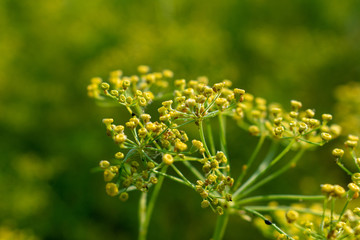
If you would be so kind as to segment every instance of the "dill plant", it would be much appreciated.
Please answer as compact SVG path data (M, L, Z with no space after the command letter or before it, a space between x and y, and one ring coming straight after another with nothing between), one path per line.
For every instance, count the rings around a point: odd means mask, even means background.
M341 129L339 125L331 124L332 114L322 114L320 119L315 118L315 111L311 109L302 110L302 102L292 100L288 110L277 104L268 104L266 100L252 95L239 88L231 88L232 82L227 80L209 86L208 79L204 77L188 81L184 79L173 80L173 71L151 72L149 66L138 66L139 75L126 76L119 70L110 73L108 81L104 81L100 78L93 78L88 88L88 95L103 105L121 105L131 116L126 123L118 123L112 118L103 119L107 134L119 147L119 151L109 160L100 160L99 167L104 175L106 193L123 201L127 201L132 191L140 191L139 208L139 240L146 239L149 223L164 179L176 182L192 189L199 196L199 206L209 209L219 216L212 238L218 240L223 238L230 215L238 215L251 220L268 236L283 239L299 239L299 235L315 239L345 239L333 231L347 231L348 225L341 220L347 215L346 209L350 200L358 196L360 179L344 166L341 161L343 150L334 150L338 165L355 179L346 192L342 186L326 184L321 187L323 195L310 196L302 195L253 195L254 191L294 166L307 150L320 147L340 135ZM232 169L228 153L234 149L227 149L225 118L230 118L241 128L259 139L253 151L240 169ZM276 201L324 201L323 211L316 211L306 206L280 205ZM329 201L334 206L334 199L347 197L345 208L340 214L336 215L332 206L330 214L326 211ZM298 223L303 213L317 215L320 220L318 230L313 227L315 223L310 221ZM157 99L162 103L158 107L159 118L155 119L154 114L147 113L147 106ZM197 130L199 136L195 139L190 139L184 128L186 124ZM192 176L187 176L179 169L179 165L184 165ZM213 137L214 130L219 132L219 145ZM210 122L216 119L219 124L216 130ZM265 157L259 160L259 152L266 152ZM354 137L349 140L355 146L358 140ZM264 147L264 141L272 142L269 148ZM357 157L356 162L358 167L360 162Z

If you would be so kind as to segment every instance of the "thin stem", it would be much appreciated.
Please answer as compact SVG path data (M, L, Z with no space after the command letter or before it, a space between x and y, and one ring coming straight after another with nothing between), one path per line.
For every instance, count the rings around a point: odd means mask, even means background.
M325 197L323 205L323 209L321 221L320 228L321 232L323 232L324 228L325 219L325 215L328 201L327 197L326 199Z
M254 172L250 178L239 188L234 192L233 196L234 198L250 185L260 177L264 174L271 164L280 160L290 149L293 143L293 141L291 141L287 147L273 160L271 162L271 159L275 153L275 146L277 145L273 145L270 149L268 154L258 168L256 172Z
M201 118L198 123L199 124L199 128L200 138L204 145L205 150L209 157L211 157L211 155L206 143L203 129L203 121Z
M359 171L360 171L360 167L358 161L357 163L357 158L354 150L351 150L351 155L358 170Z
M237 197L239 198L243 197L249 194L260 187L269 182L280 175L286 171L294 164L300 159L304 152L304 150L300 150L294 157L293 159L289 161L286 165L275 171L275 172L253 185Z
M206 130L208 137L210 146L210 150L212 155L215 155L216 151L215 149L215 145L213 137L212 130L210 122L207 122L206 126Z
M226 123L224 118L221 112L219 112L218 117L219 122L220 138L220 144L221 150L225 155L225 156L229 157L228 154L227 150L226 135Z
M181 179L171 175L165 174L167 173L160 172L153 170L149 170L161 176L169 178L169 179L174 181L185 185L185 186L189 186L185 181Z
M219 240L223 239L224 234L226 229L229 218L229 214L228 211L225 211L223 215L219 216L218 216L215 229L213 235L213 240Z
M181 172L174 164L171 164L171 166L178 175L185 181L187 185L193 188L194 187L193 185Z
M305 201L310 201L323 200L325 196L321 195L308 195L310 196L304 195L260 195L262 196L257 196L246 198L236 202L237 205L242 205L250 203L265 201L282 200L295 200L300 202Z
M248 209L252 209L257 211L266 212L272 212L281 210L286 211L290 210L294 210L301 213L307 213L312 214L318 216L322 216L322 212L317 212L307 208L301 208L286 206L278 206L274 207L268 206L248 206L246 208ZM242 209L241 207L240 209Z
M339 216L338 221L341 221L341 219L343 215L344 214L346 209L348 205L351 200L351 198L348 198Z
M146 240L147 230L146 221L147 223L147 209L146 205L147 197L147 192L142 192L141 195L139 202L139 234L138 239L141 240Z
M288 239L294 240L294 239L281 229L274 223L270 222L267 218L260 213L253 209L249 208L244 208L244 210L257 216L264 220L266 224L270 225L278 232L285 235Z
M338 159L336 162L336 163L339 167L349 175L352 176L352 172L345 167Z
M186 161L183 161L184 165L188 167L191 172L200 180L204 180L205 179L203 175L193 166L192 166L190 162Z
M250 158L245 166L246 166L243 170L241 174L237 180L234 186L234 189L236 189L240 187L242 181L245 176L247 171L251 166L253 162L257 156L264 142L266 135L264 134L263 133L260 137L255 149L252 154Z
M269 168L274 165L288 152L289 152L292 146L296 141L296 139L293 139L283 151L272 161L271 162L269 166Z
M308 233L315 239L323 240L325 238L321 235L313 232ZM295 226L303 232L307 231L305 230L307 229L303 227L295 222L294 225Z
M333 232L332 231L333 225L334 212L335 204L335 200L333 197L331 200L331 208L330 223L330 229L329 233Z
M160 175L158 179L158 183L155 186L150 199L147 209L146 208L146 193L142 193L141 199L145 198L144 200L140 200L141 202L144 201L145 203L145 210L147 212L142 214L145 215L145 219L144 222L141 222L139 238L139 240L145 240L146 238L148 228L149 224L156 201L158 196L164 180L164 176ZM166 166L162 168L161 173L165 173L167 169L167 166ZM143 205L142 203L141 206Z

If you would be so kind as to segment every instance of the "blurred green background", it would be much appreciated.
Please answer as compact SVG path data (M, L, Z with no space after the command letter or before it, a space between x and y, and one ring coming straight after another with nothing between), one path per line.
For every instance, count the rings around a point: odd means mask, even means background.
M312 0L279 1L249 0L206 1L166 0L51 0L1 0L0 5L0 214L0 239L135 239L137 235L137 194L132 194L127 204L106 196L101 174L90 173L101 159L111 158L116 149L106 134L100 120L104 117L112 117L124 122L123 109L100 108L87 98L86 87L90 78L96 76L107 77L110 70L122 69L126 75L135 73L137 65L147 64L156 72L168 67L175 72L175 78L194 78L205 74L212 82L229 79L238 87L286 106L291 99L301 100L306 108L315 108L319 113L335 111L336 99L334 93L337 86L360 80L360 2L356 0L341 1L329 0L316 1ZM216 218L211 211L201 209L199 196L177 184L166 182L150 226L149 239L209 239ZM327 148L316 152L308 153L296 171L291 171L261 191L275 193L319 193L318 184L325 182L345 184L347 180L333 162ZM225 239L262 239L260 233L238 217L232 217ZM240 131L231 137L230 156L234 159L244 159L252 149L247 144L256 141ZM283 181L290 177L299 181Z

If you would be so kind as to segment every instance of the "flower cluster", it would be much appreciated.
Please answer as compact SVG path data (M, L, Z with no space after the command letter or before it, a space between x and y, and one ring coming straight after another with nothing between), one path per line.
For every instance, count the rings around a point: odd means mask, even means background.
M109 78L108 82L104 82L101 78L97 77L91 79L91 83L87 86L88 92L88 96L102 102L103 103L114 104L115 102L124 106L128 109L132 107L145 107L152 102L153 98L162 96L169 85L168 80L173 77L173 72L169 70L164 70L161 72L150 73L150 67L142 65L137 68L140 75L124 76L121 70L111 72Z
M348 207L352 200L359 198L360 186L360 161L355 152L355 149L359 140L357 136L350 134L344 144L344 148L337 148L333 149L332 154L334 156L336 164L351 177L351 181L345 188L339 185L334 185L329 183L321 185L321 191L324 197L316 196L309 200L323 200L323 204L315 204L308 206L305 204L294 204L289 207L285 206L280 206L276 203L271 203L265 210L272 212L271 216L267 216L268 219L272 219L285 228L287 233L291 235L293 239L360 239L360 207ZM278 239L287 239L289 235L280 233L271 229L264 228L260 218L256 220L256 225L267 235L277 236ZM344 163L343 158L348 155L352 160L354 166L357 170L355 172L350 170ZM342 205L340 212L336 212L336 205Z
M204 120L225 112L230 112L243 98L245 91L241 89L230 89L231 82L226 80L209 87L207 78L203 77L187 82L183 79L174 81L175 88L173 99L164 101L158 109L159 117L157 121L152 121L152 116L146 113L144 107L157 97L162 97L160 91L154 93L152 88L167 87L169 82L164 82L163 78L169 78L173 76L171 71L165 70L161 73L148 73L149 68L145 66L139 66L140 76L122 77L122 71L115 71L110 74L109 83L103 81L99 78L92 79L88 89L89 96L108 103L114 103L125 106L132 116L124 125L116 125L111 118L103 119L107 133L119 147L122 151L116 153L114 159L108 161L103 159L100 163L100 167L103 171L107 194L111 196L119 196L121 200L127 200L129 191L138 190L145 192L153 185L157 183L159 176L164 176L187 185L191 187L199 193L202 198L201 206L205 208L209 206L218 214L222 214L224 209L220 206L232 201L230 190L235 180L229 176L230 167L227 163L227 156L221 151L211 153L205 141L201 126ZM200 140L193 139L190 146L188 135L182 128L185 124L195 123L200 129ZM189 167L198 179L195 183L191 183L175 166L175 162L182 162ZM170 165L178 173L178 177L168 175L161 170ZM203 171L198 171L190 162L197 162ZM195 157L198 153L202 157Z
M201 76L195 80L178 79L171 82L166 81L174 76L170 69L159 72L149 73L149 66L139 66L138 70L141 75L123 76L121 71L112 72L107 83L98 78L92 79L88 89L89 96L104 104L124 106L131 116L124 124L115 124L112 118L103 119L107 134L120 149L111 160L101 160L98 167L103 173L106 184L106 193L123 201L128 200L130 191L137 190L141 192L140 203L140 220L141 228L146 228L158 193L165 178L187 186L199 195L201 207L210 209L220 217L213 238L221 240L228 213L239 213L243 216L256 215L263 220L283 237L294 239L258 211L265 210L264 206L251 207L247 204L270 198L264 196L248 196L253 192L295 165L305 151L311 147L321 146L340 135L341 127L335 124L328 124L333 119L331 114L322 114L321 120L315 119L315 110L309 109L302 111L302 102L291 100L291 111L287 111L278 104L268 104L264 98L257 98L240 88L231 88L233 82L226 80L210 85L207 78ZM230 161L227 147L225 117L230 117L242 128L248 131L250 135L260 137L252 154L243 165L240 172L235 169L230 175ZM348 191L337 185L324 184L322 188L326 200L344 198L350 200L359 196L357 189L360 176L354 175ZM289 211L285 214L287 223L294 224L300 217L298 212L289 208ZM333 153L339 166L351 173L341 161L344 151L336 148ZM218 118L219 145L213 137L211 119ZM350 135L345 145L351 151L356 147L358 138ZM190 125L198 131L198 136L193 139L189 138L185 125ZM157 107L157 113L153 113L146 107L151 103L161 99L161 105ZM263 143L268 140L274 142L273 147L264 150ZM260 151L268 152L262 161L255 161ZM178 167L181 163L189 170L185 175ZM148 205L146 196L153 185L153 189ZM169 94L168 87L174 87L174 92ZM360 160L356 159L356 165L360 167ZM334 224L330 221L331 230L326 230L330 233ZM299 228L307 228L302 224L298 224ZM307 236L316 234L308 231ZM325 222L325 216L322 225L325 230ZM270 197L275 199L284 195ZM297 154L287 154L293 151ZM297 232L290 232L300 236ZM192 183L189 179L195 179Z
M236 109L233 114L233 118L238 122L239 126L249 131L253 135L266 135L272 138L287 141L295 139L299 148L307 148L313 145L322 145L330 140L339 136L341 132L341 127L336 124L329 125L329 122L333 119L331 114L321 114L321 120L315 119L315 110L311 109L301 110L303 104L299 101L293 100L291 102L291 111L287 112L278 104L271 104L267 105L267 101L262 98L254 98L253 95L246 93L244 96L244 101L237 104Z

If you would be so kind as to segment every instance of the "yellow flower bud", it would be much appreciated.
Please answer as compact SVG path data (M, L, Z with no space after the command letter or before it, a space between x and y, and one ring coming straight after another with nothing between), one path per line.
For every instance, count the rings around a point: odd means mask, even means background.
M332 120L332 115L330 114L322 114L322 118L324 122L328 122Z
M180 141L176 141L175 146L175 151L181 151L179 152L184 151L187 149L187 145L184 143Z
M306 117L308 118L312 118L316 115L315 114L314 110L310 109L307 109L305 112Z
M204 208L206 208L210 206L210 202L207 200L203 200L201 203L201 207Z
M105 169L109 167L110 165L109 161L105 160L102 160L102 162L101 160L99 164L100 168Z
M351 178L353 182L359 185L360 185L360 173L354 173Z
M214 92L217 92L222 90L224 86L224 83L217 83L215 84L214 84L212 89L213 89Z
M337 148L335 148L334 150L333 148L332 155L337 158L341 158L344 154L344 150Z
M173 76L173 72L171 70L165 69L164 71L163 69L163 74L165 78L172 78Z
M145 107L147 104L147 100L143 97L139 97L138 100L139 104L141 107Z
M334 188L334 192L335 196L340 198L341 197L346 193L344 192L346 192L344 188L338 185L335 185Z
M217 215L218 214L219 215L223 215L224 211L223 213L223 208L219 206L216 208Z
M199 150L199 149L203 148L203 143L200 141L194 139L193 141L192 139L192 144L195 148Z
M149 114L141 114L140 117L144 123L146 123L150 121L151 117Z
M330 126L330 133L331 133L333 137L337 137L341 134L341 130L342 130L341 126L337 125L338 124L334 124Z
M107 168L104 172L104 181L108 182L112 180L112 179L117 175L108 169Z
M124 157L124 153L120 152L118 152L115 154L115 158L118 159L123 159Z
M255 136L259 135L260 131L259 127L258 129L258 126L255 125L251 125L248 129L249 133L254 136Z
M143 65L139 65L137 69L140 74L144 74L148 73L150 69L149 66Z
M348 186L349 189L354 192L359 192L360 190L359 186L354 183L349 183Z
M102 121L104 124L108 126L109 125L115 121L111 118L104 118Z
M114 183L107 183L106 186L106 192L109 196L113 196L112 197L117 195L119 191L117 185Z
M299 124L299 132L302 133L307 130L308 127L306 123L302 122Z
M140 128L138 131L138 136L141 138L145 138L147 134L147 132L146 128Z
M120 125L116 126L115 125L114 131L116 131L118 133L122 133L124 130L124 126Z
M119 144L121 144L125 142L127 138L125 134L118 134L114 137L114 141Z
M173 155L168 154L164 154L162 158L163 162L167 165L171 165L174 161L173 157L171 156Z
M129 196L127 192L123 192L119 195L119 199L124 202L128 200Z
M110 87L110 85L108 83L104 82L101 84L101 88L104 90L108 90Z
M354 135L348 135L348 140L353 141L359 141L359 137Z
M358 142L356 141L348 140L345 142L345 146L349 147L350 148L355 148L356 147Z
M302 103L300 101L292 100L291 99L291 104L292 108L297 110L301 108L302 107Z
M96 84L97 85L101 83L102 83L102 79L98 77L95 77L90 80L92 84Z
M321 138L325 141L329 141L333 138L332 137L329 133L324 132L322 133L321 134Z
M330 184L325 184L321 185L321 191L324 193L328 194L334 191L334 186Z
M299 213L297 211L291 210L287 212L286 215L285 214L288 223L292 223L296 221L299 217Z

